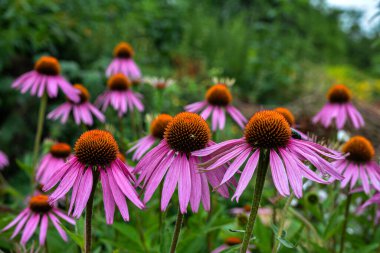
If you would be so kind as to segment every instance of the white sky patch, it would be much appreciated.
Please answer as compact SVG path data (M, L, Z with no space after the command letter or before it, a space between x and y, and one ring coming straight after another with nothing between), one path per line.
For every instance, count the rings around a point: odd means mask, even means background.
M338 8L343 9L355 9L363 11L363 17L361 21L362 26L366 31L370 31L373 26L375 26L378 20L372 20L371 22L371 19L380 9L376 8L379 2L379 0L326 0L326 2L329 6Z

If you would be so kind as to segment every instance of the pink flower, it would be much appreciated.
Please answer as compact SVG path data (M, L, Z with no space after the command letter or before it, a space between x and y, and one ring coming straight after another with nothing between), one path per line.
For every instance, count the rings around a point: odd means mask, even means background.
M378 192L371 197L371 198L366 201L360 206L357 209L357 214L360 215L366 210L368 206L372 205L376 205L376 209L375 220L374 219L375 224L379 224L380 218L380 193Z
M325 128L329 127L332 123L334 118L336 122L336 126L339 130L343 128L346 122L347 118L349 118L356 129L362 128L365 124L363 118L356 108L355 108L351 102L351 92L346 86L342 85L336 85L331 87L327 95L329 101L313 119L313 122L316 123L320 122Z
M72 188L72 193L69 211L75 218L79 218L87 204L94 182L96 183L99 175L103 191L103 200L107 224L112 224L114 216L115 204L119 209L124 220L129 220L129 214L127 204L125 198L126 197L140 209L145 205L141 202L135 189L132 185L135 180L134 176L130 173L127 165L121 161L118 157L119 152L117 143L109 132L101 130L91 130L82 134L75 144L75 156L71 159L63 166L59 168L57 172L42 189L45 191L52 189L55 185L59 185L50 196L48 201L53 202L61 198Z
M138 186L143 180L144 202L148 202L161 182L163 181L163 185L161 203L161 210L166 210L168 204L178 184L178 192L179 204L181 213L186 213L189 202L193 212L197 212L201 201L206 211L210 211L210 192L208 184L215 186L220 182L222 176L226 169L221 167L209 173L198 173L197 168L198 159L190 153L213 144L210 140L211 134L207 123L197 114L187 112L183 112L176 115L170 122L166 128L163 140L143 157L137 165L134 172L141 173L137 183ZM226 185L219 188L218 191L224 198L230 196Z
M361 136L354 136L348 141L343 145L342 151L347 154L348 154L345 159L337 161L333 163L339 173L343 174L344 179L341 183L341 188L346 187L350 182L350 189L353 189L356 184L361 181L364 190L366 194L369 194L371 189L371 184L376 190L380 191L380 167L373 159L375 155L375 151L373 147L371 142L367 139Z
M38 226L38 224L40 228L39 239L39 244L44 246L45 242L48 228L49 220L51 221L63 240L67 241L67 237L66 232L62 229L60 219L59 221L58 217L64 220L73 225L75 225L75 221L63 213L57 208L53 205L48 203L48 196L44 195L38 195L31 197L29 202L29 206L25 209L11 222L4 228L3 228L2 232L6 231L12 227L17 226L10 239L12 239L19 234L21 230L23 230L20 243L24 246L33 234Z
M99 121L104 122L106 117L94 106L89 102L90 95L87 89L83 85L79 84L76 84L72 86L80 92L80 101L78 102L71 101L68 97L68 101L64 103L48 114L47 118L55 120L61 118L61 123L63 124L67 122L70 113L73 112L74 119L76 124L80 125L82 122L87 125L93 125L93 120L92 113Z
M106 73L107 76L109 77L116 74L121 73L123 74L132 80L138 80L141 78L141 74L140 70L136 64L133 59L134 53L134 51L130 44L129 44L125 42L120 42L114 49L114 57L115 57L107 68Z
M160 141L163 139L164 135L165 129L168 124L172 119L171 115L165 114L159 114L152 122L150 128L150 134L142 138L130 149L129 149L127 153L129 153L135 151L132 158L134 160L140 160L143 155L157 142L155 141Z
M197 102L186 106L184 110L191 112L198 112L202 110L200 116L207 120L212 113L212 130L215 131L218 129L223 130L225 126L225 120L226 122L225 114L225 110L241 128L244 128L244 125L247 121L245 117L241 113L238 109L231 105L232 100L232 96L227 86L223 84L216 84L207 90L205 101Z
M294 192L296 197L300 198L302 195L302 181L303 177L319 183L329 183L322 179L311 169L302 162L308 161L318 169L323 175L328 174L337 179L344 179L325 158L336 159L343 159L339 153L312 142L295 139L291 138L291 129L283 116L275 111L260 111L253 115L245 129L245 136L239 139L226 141L201 150L192 152L192 155L202 157L210 156L213 158L201 165L207 172L212 171L222 165L227 164L228 168L221 181L220 186L227 182L236 174L238 173L241 166L246 162L242 172L233 198L238 200L252 177L258 164L259 157L268 156L274 184L277 189L282 196L288 196L290 193L289 183Z
M64 165L70 156L71 152L71 146L65 143L57 143L52 145L49 153L43 156L37 168L36 179L40 184L44 185L48 182L52 175L56 174L59 170L58 169Z
M227 252L228 249L236 245L238 245L242 243L242 240L238 237L230 237L226 238L223 244L217 248L212 251L211 253L218 253ZM251 253L251 251L249 250L247 250L246 253ZM253 245L250 246L253 247Z
M2 169L7 166L9 165L9 161L7 156L4 152L0 151L0 169Z
M128 110L133 111L135 107L140 112L144 110L144 107L140 100L142 98L141 94L135 93L131 90L131 83L129 79L123 74L114 74L108 81L108 90L99 96L96 102L96 105L102 108L104 112L110 104L118 113L119 117L128 112Z
M58 88L62 89L65 95L73 101L77 102L80 100L79 96L79 92L68 82L60 75L60 66L58 61L56 58L48 56L42 56L36 63L33 70L22 75L13 82L12 88L19 89L23 94L29 90L31 95L41 97L46 92L49 97L53 98L57 97L58 93Z

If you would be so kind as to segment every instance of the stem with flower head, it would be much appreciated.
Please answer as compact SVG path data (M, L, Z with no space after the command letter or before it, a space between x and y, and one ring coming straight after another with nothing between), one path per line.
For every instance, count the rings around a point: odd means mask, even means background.
M276 239L274 243L274 245L272 249L272 253L277 253L280 248L279 241L280 238L282 238L282 234L284 229L284 226L286 219L287 212L294 197L294 193L292 192L290 196L288 198L283 209L281 218L280 223L277 234Z
M33 170L34 170L37 163L40 145L42 134L43 127L44 123L45 115L47 104L48 98L47 93L44 93L41 99L40 104L38 117L37 130L35 138L33 154L33 159L32 164ZM34 178L32 175L32 180L34 180Z
M85 239L84 252L86 253L90 253L91 251L92 237L92 228L91 224L92 222L93 204L94 196L96 188L99 178L99 171L93 171L93 183L92 188L89 199L86 206L85 223Z
M344 220L341 235L340 248L339 252L342 253L344 252L344 247L346 235L346 231L349 217L349 209L352 197L352 194L349 193L349 188L347 188L346 196L347 194L347 196L345 208Z
M263 189L268 168L269 162L269 150L265 151L260 149L260 154L259 163L257 169L256 183L253 197L251 206L251 210L247 224L242 244L240 249L240 253L246 253L252 234L260 203Z
M181 212L179 207L178 212L175 227L175 228L171 245L170 249L170 253L175 253L181 229L184 215Z

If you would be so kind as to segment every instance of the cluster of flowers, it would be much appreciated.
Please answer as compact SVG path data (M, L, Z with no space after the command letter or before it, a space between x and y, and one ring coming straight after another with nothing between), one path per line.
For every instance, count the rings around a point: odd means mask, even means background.
M38 192L30 198L29 206L16 217L3 231L16 226L12 239L23 229L21 243L25 244L40 225L40 244L44 244L49 218L63 239L67 239L65 231L61 228L59 218L75 225L73 220L56 207L57 202L72 190L68 214L78 219L86 206L96 185L100 181L102 187L106 224L113 224L116 206L126 222L130 218L126 198L142 210L162 183L161 211L166 209L176 189L178 193L179 209L182 214L186 213L190 205L192 212L198 212L201 203L206 211L210 210L210 187L226 198L230 197L230 190L234 190L232 198L238 201L257 170L261 170L264 160L269 164L273 182L280 195L288 196L293 192L298 199L303 196L303 178L325 185L342 179L341 187L355 187L360 180L364 190L368 195L372 186L380 192L380 167L373 160L375 153L370 141L360 136L353 137L343 146L342 153L313 142L308 136L297 130L293 114L286 107L256 112L248 121L232 103L232 94L227 83L217 82L206 91L205 100L185 106L186 112L181 112L173 117L167 114L160 114L152 121L149 135L139 140L126 154L133 153L132 159L138 161L135 168L128 165L111 133L103 130L85 131L75 143L74 152L67 143L57 143L51 146L50 152L41 159L36 172L36 181L42 185L43 191L52 191L48 196ZM56 97L60 88L68 98L66 102L48 114L49 119L61 119L62 124L67 121L71 111L76 124L93 125L93 116L105 123L105 116L89 102L90 97L87 89L81 84L70 85L60 74L60 66L56 58L43 56L36 62L34 70L23 75L14 82L12 87L39 96ZM121 117L135 108L141 112L144 108L140 95L131 90L131 83L141 81L141 72L133 60L134 51L128 43L120 43L114 50L114 59L105 72L108 77L107 90L99 96L95 104L104 111L111 105ZM342 129L349 118L355 128L364 126L364 120L352 104L350 91L344 85L336 85L328 92L328 104L314 117L314 123L321 122L324 127L332 126L334 118L337 129ZM226 122L226 112L243 131L242 138L216 143L211 139L211 132L224 129ZM159 90L169 84L166 80L154 79L154 83ZM379 192L361 208L373 203L380 203ZM0 167L8 164L7 157L0 153ZM206 121L211 116L211 131ZM237 240L225 242L230 245ZM142 200L138 190L142 189Z

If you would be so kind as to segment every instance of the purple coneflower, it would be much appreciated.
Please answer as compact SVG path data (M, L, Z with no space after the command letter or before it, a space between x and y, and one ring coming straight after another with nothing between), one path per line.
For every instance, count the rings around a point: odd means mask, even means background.
M164 133L166 128L168 124L172 119L172 116L171 116L167 114L159 114L152 122L150 128L150 134L144 137L137 141L137 142L132 148L128 150L128 153L135 151L134 152L132 159L135 160L140 160L143 155L158 141L161 141L164 137Z
M201 201L206 212L210 210L210 194L209 183L214 187L218 185L226 169L222 166L209 173L199 173L197 169L198 158L194 157L191 152L202 149L214 143L210 140L211 132L205 120L195 113L183 112L178 114L170 121L165 130L164 139L154 148L145 155L136 166L135 173L140 175L137 185L144 181L143 188L145 203L149 201L160 184L163 182L161 202L161 210L165 211L178 183L179 209L170 252L174 252L177 244L183 218L183 214L186 213L189 203L193 212L198 212ZM217 190L224 198L229 196L227 183Z
M333 165L337 168L337 172L343 174L344 178L341 183L341 188L345 188L350 182L349 188L352 190L356 185L360 181L361 181L365 194L370 194L371 183L376 190L380 191L380 167L373 159L375 155L375 151L370 141L364 137L360 136L354 136L343 145L342 149L343 153L349 154L343 160L335 161Z
M7 166L9 165L9 161L7 156L4 152L0 151L0 169L2 169Z
M89 102L90 95L87 89L81 84L76 84L72 86L80 92L80 101L78 102L71 101L68 97L68 101L61 105L51 112L46 116L50 119L56 120L60 118L62 124L66 123L71 112L72 112L76 124L79 125L83 123L87 125L93 125L93 118L92 113L99 121L104 122L106 117L94 106Z
M211 253L218 253L225 252L230 248L234 246L238 245L242 243L242 239L238 237L229 237L225 239L223 244L218 247L219 248L214 249ZM250 250L246 250L246 253L251 253L251 251Z
M206 171L211 171L220 165L227 164L230 160L236 159L229 167L220 184L221 185L231 179L239 170L246 160L247 163L242 172L235 194L232 196L238 200L251 179L256 168L260 157L267 149L267 154L271 169L273 181L277 189L282 196L288 196L290 193L289 183L297 198L302 197L302 178L305 177L313 181L320 183L329 183L323 180L313 171L302 162L308 161L324 174L328 174L337 179L344 179L336 170L332 164L325 159L325 157L333 159L342 159L342 156L337 152L312 142L291 138L291 129L285 118L280 114L274 111L260 111L253 116L248 123L245 129L245 136L239 139L226 141L192 153L195 156L213 156L213 158L202 165Z
M342 159L339 153L312 142L291 138L292 132L287 120L280 113L273 111L261 111L254 114L246 126L244 137L239 139L226 141L201 150L192 152L193 156L205 157L209 156L213 158L200 165L208 172L213 170L222 165L227 165L228 168L220 183L220 187L238 173L241 166L246 162L246 164L242 172L233 198L239 199L244 190L247 186L257 168L256 184L252 204L252 209L249 218L242 246L240 252L246 252L251 236L260 202L268 165L270 165L273 181L275 186L281 195L286 196L290 195L290 188L292 188L295 196L299 198L302 196L302 181L303 177L319 183L329 183L322 179L310 168L303 163L309 161L313 165L323 174L328 174L337 179L344 179L326 159ZM291 200L294 194L288 199Z
M114 215L115 205L117 205L124 220L129 220L129 213L125 198L126 197L138 207L143 208L143 203L139 200L138 195L135 189L132 185L135 179L126 166L117 156L119 152L118 146L112 135L109 132L101 130L91 130L82 134L75 144L75 155L52 176L48 183L44 185L43 190L45 191L49 190L58 184L57 188L50 196L49 201L53 202L64 196L71 188L73 188L69 211L75 218L79 218L87 203L90 197L91 189L96 186L97 180L99 173L103 191L103 198L107 224L112 224Z
M148 202L166 174L162 193L161 206L161 210L165 211L178 183L178 194L181 213L186 213L189 202L193 212L197 212L201 201L205 210L210 211L210 193L208 183L215 187L225 172L225 168L219 167L209 173L198 173L197 168L198 158L194 157L191 152L202 149L212 144L210 131L206 122L198 114L187 112L183 112L176 115L169 123L166 128L164 135L164 139L153 149L146 154L136 166L135 173L141 173L137 184L144 181L143 189L144 191L144 203ZM225 198L229 195L227 186L225 185L218 190Z
M131 83L129 79L123 74L118 73L110 77L107 84L109 89L99 96L96 102L97 105L101 107L104 112L110 104L118 113L119 117L128 112L128 110L133 111L135 107L140 112L144 110L144 106L141 102L142 95L138 93L134 93L131 89Z
M2 230L2 232L7 230L12 227L17 226L12 235L11 239L18 235L22 229L23 230L20 243L24 246L33 234L38 226L38 224L40 228L39 239L39 244L44 246L45 242L48 228L49 219L51 221L63 240L66 241L68 240L66 233L61 226L61 223L58 217L64 220L73 225L75 225L75 221L63 213L57 208L53 205L48 202L48 195L38 195L31 197L29 202L29 206L25 209L10 223Z
M325 128L329 127L332 123L333 119L335 119L337 129L342 129L346 122L347 118L349 118L356 129L362 128L365 124L362 116L361 115L351 102L352 95L350 90L346 86L342 85L336 85L331 87L327 95L328 102L321 110L313 119L313 122L316 123L320 122Z
M49 98L53 98L57 97L58 93L58 88L60 88L70 100L78 102L80 100L79 96L79 92L68 82L60 74L61 70L60 65L57 59L53 57L49 56L43 56L36 62L33 70L22 75L13 82L12 88L19 89L22 94L30 90L31 95L41 97L46 92Z
M115 57L107 68L106 73L107 77L114 75L118 73L121 73L125 75L132 80L139 80L141 77L141 73L139 68L133 59L134 54L134 50L130 44L125 42L120 42L114 49L114 57Z
M49 153L43 156L37 168L36 178L39 184L45 185L53 175L58 172L59 168L63 166L70 157L71 153L71 148L69 144L63 143L56 143L51 146Z
M228 88L225 84L216 84L209 88L205 97L205 101L198 102L185 106L186 111L193 112L197 112L202 111L200 116L207 120L212 113L212 130L215 131L218 129L224 129L226 120L225 115L225 110L241 128L244 128L244 125L247 121L245 117L241 113L238 109L231 105L232 100L232 96Z

